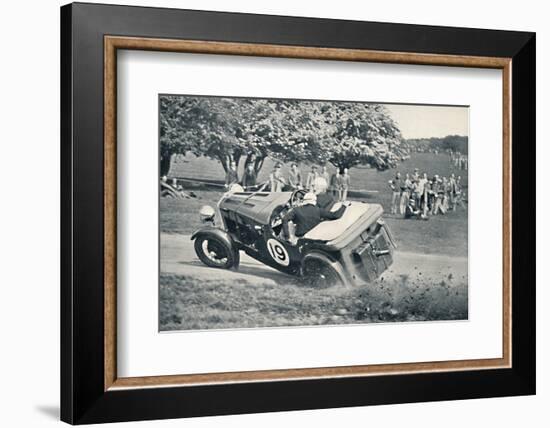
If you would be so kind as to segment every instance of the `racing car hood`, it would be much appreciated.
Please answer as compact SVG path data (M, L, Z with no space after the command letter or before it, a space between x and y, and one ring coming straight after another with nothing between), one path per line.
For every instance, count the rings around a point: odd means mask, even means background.
M223 216L223 211L231 211L247 217L263 225L268 224L271 216L275 208L287 204L293 192L236 192L223 197L219 203L219 208Z

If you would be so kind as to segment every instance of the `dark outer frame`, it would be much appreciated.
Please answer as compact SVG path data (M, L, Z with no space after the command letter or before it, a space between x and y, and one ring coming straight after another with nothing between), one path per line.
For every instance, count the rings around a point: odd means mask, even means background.
M76 4L61 7L61 420L75 424L292 410L535 394L535 37L532 33L257 15L89 4ZM280 381L175 387L109 390L104 389L104 146L103 62L105 35L355 49L432 54L499 57L512 59L512 152L512 204L522 208L512 212L512 367L503 369Z
M511 318L510 314L511 274L510 256L511 248L510 218L511 214L510 121L510 98L511 62L509 58L442 55L335 48L204 41L190 40L128 37L105 35L104 40L105 51L104 64L104 187L105 191L104 230L104 274L105 390L129 388L248 382L352 376L363 376L441 371L507 368L511 367ZM493 68L501 71L502 79L502 105L503 215L502 220L503 230L502 347L502 358L415 362L395 364L359 365L231 372L217 372L194 374L174 374L162 376L117 377L117 284L116 271L117 249L116 235L117 219L116 215L117 195L116 153L117 143L117 51L131 49L190 53L260 56L325 60L396 63Z

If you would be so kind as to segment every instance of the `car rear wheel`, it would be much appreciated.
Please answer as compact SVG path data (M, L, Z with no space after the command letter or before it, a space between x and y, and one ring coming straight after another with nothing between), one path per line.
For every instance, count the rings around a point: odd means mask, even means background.
M313 255L305 258L303 266L303 275L307 284L318 288L326 288L334 286L344 286L346 282L338 266L337 262L332 261L326 257L318 255Z
M230 245L214 235L204 235L196 238L194 245L195 252L201 261L207 266L216 268L229 269L235 266L238 266L239 260L239 255L237 250L236 250Z

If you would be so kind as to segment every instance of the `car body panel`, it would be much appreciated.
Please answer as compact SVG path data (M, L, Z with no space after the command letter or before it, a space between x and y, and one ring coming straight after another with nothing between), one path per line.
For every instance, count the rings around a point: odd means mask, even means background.
M217 229L231 240L237 251L241 250L253 258L273 268L290 275L298 276L302 274L303 262L306 255L315 252L340 265L345 276L346 282L355 285L361 285L372 281L381 275L393 262L393 241L387 227L381 219L383 212L382 205L353 201L341 220L326 220L297 241L295 245L280 237L279 231L272 229L272 219L281 211L287 208L293 192L237 192L225 194L218 203L219 212L224 226ZM193 233L193 238L206 229L212 232L212 225ZM323 229L332 233L326 233L327 239L323 239Z
M290 198L293 192L236 192L222 198L218 205L220 211L227 210L234 211L255 221L262 224L268 224L271 216L275 208L286 205Z

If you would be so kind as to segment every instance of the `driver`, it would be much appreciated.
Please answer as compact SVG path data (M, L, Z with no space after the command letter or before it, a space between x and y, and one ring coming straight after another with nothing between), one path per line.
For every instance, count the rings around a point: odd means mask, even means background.
M283 234L287 237L289 242L295 244L298 238L302 237L325 219L337 219L341 217L347 207L341 206L337 211L331 212L327 210L321 209L317 206L317 196L313 193L306 193L300 205L292 209L283 217L282 222Z

